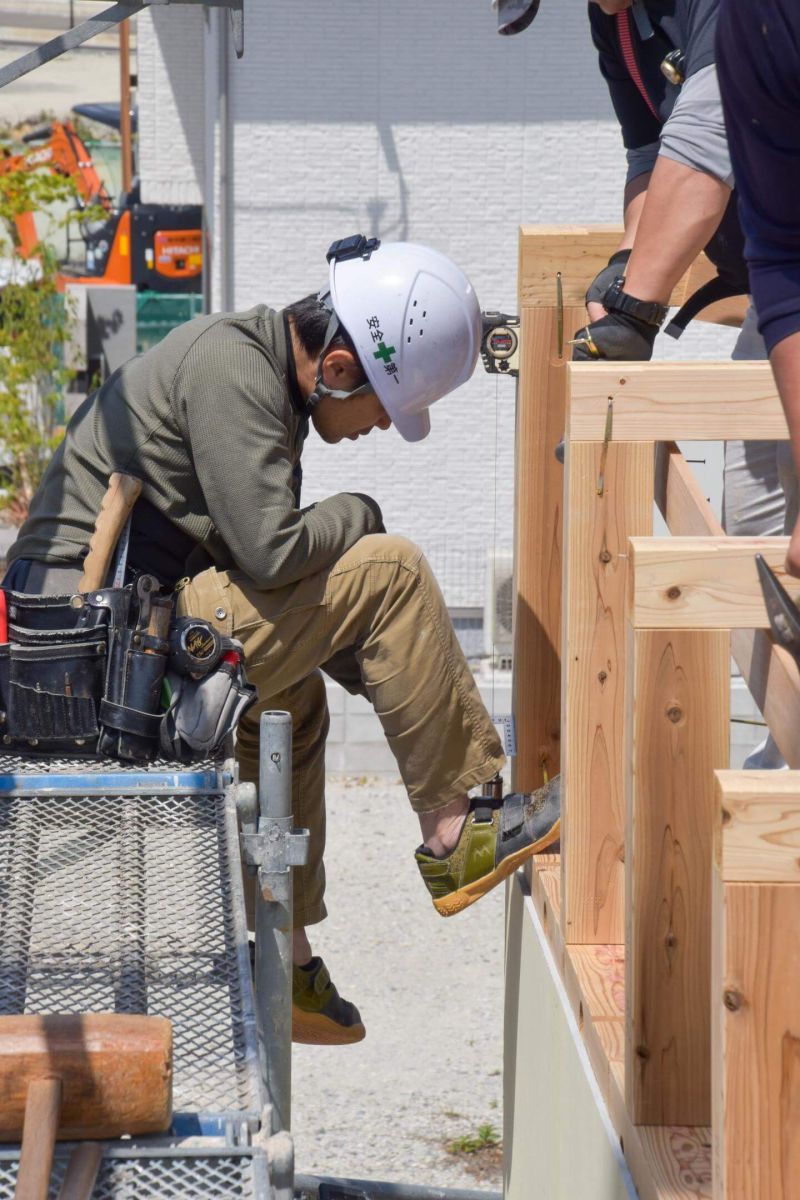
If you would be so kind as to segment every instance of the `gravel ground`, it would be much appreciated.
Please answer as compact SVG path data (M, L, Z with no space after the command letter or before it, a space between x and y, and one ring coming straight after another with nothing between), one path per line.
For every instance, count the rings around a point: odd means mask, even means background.
M329 778L328 794L327 903L330 917L310 933L314 952L322 954L342 995L358 1004L368 1033L363 1043L347 1047L295 1046L293 1060L293 1121L298 1172L411 1182L420 1185L500 1189L502 1172L498 1152L454 1157L444 1147L460 1136L474 1136L482 1124L502 1130L503 887L498 888L465 912L445 921L436 914L416 870L412 853L421 838L400 782Z

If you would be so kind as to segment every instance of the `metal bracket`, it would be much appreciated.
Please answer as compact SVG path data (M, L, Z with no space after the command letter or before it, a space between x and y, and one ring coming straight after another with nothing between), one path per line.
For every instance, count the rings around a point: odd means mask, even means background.
M246 865L272 872L282 872L293 867L304 865L307 861L310 835L308 829L284 828L282 818L274 818L262 821L258 832L241 832L240 839L242 858Z
M234 46L237 58L242 58L244 46L244 25L243 0L128 0L114 4L40 46L21 56L0 69L0 89L40 66L81 45L95 36L142 12L145 8L172 4L202 4L206 7L229 8L231 15Z
M613 430L613 398L609 396L607 410L603 444L602 443L599 474L596 489L596 494L600 497L604 496L605 486L605 476L609 444L612 438Z

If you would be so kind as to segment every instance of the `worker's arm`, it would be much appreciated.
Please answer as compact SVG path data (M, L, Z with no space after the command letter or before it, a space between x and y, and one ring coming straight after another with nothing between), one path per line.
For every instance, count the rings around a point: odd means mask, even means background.
M790 435L795 468L800 476L800 329L775 345L770 354L770 361L785 413ZM800 515L799 513L791 537L786 562L787 569L792 575L800 577Z
M263 353L247 339L217 338L207 334L197 340L184 361L173 386L171 400L181 426L186 432L195 470L205 498L209 516L237 566L258 585L275 589L326 569L363 535L383 530L380 507L366 495L344 492L305 509L296 509L293 484L296 451L286 414L285 384Z
M643 198L630 257L625 272L625 293L640 300L667 304L675 285L716 231L731 196L732 174L715 67L710 64L688 79L662 132L658 157ZM590 323L587 340L576 346L575 358L595 357L644 360L651 356L657 327L614 312Z
M623 274L635 239L652 171L658 155L661 124L632 79L622 58L615 24L590 5L590 19L592 38L597 52L600 71L608 87L610 99L619 123L627 161L627 172L623 200L623 216L624 232L616 251L587 288L586 300L590 321L603 317L602 297L617 275Z
M737 185L754 304L788 422L795 465L800 472L800 210L800 97L797 84L800 73L800 7L795 0L772 0L768 22L758 4L725 2L720 7L717 43L720 83ZM800 576L800 520L792 534L786 566L793 575Z
M601 270L589 286L586 293L587 311L591 322L603 317L605 311L601 302L606 291L617 275L624 274L633 244L644 204L651 173L649 169L637 174L626 183L623 206L624 210L624 232L618 248L609 260L608 265ZM629 164L632 157L629 153Z

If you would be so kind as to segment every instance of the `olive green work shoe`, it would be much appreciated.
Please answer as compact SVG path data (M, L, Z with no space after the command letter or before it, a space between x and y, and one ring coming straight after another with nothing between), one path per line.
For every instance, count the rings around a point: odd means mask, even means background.
M553 845L560 837L560 777L556 777L534 793L513 793L500 800L484 795L473 797L458 842L448 856L437 857L424 845L417 849L415 856L421 875L441 916L451 916L474 903L512 873L527 859Z
M341 998L322 959L314 956L306 966L293 965L292 988L292 1041L296 1043L327 1045L353 1044L365 1038L365 1029L358 1010L353 1004Z

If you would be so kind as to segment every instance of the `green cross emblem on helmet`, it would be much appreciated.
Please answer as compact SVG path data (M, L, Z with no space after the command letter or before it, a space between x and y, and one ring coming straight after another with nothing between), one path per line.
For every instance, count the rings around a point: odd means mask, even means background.
M387 347L382 340L379 344L378 349L373 353L374 358L382 360L383 364L388 364L391 360L392 356L396 353L396 348L393 346Z

